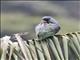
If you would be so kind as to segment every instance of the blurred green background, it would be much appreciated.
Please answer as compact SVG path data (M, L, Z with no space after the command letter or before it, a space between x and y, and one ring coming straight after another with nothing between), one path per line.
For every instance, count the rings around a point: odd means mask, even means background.
M54 18L58 21L59 21L61 28L60 32L57 34L62 34L70 32L80 31L80 1L2 1L1 4L1 34L0 38L1 37L5 35L9 35L20 32L29 32L29 36L26 38L31 38L35 37L35 26L40 23L42 17L48 15L48 16L52 16Z

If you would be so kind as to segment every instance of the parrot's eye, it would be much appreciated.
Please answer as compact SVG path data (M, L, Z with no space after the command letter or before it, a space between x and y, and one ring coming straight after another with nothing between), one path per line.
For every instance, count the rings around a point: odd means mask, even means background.
M51 18L45 18L42 20L47 21L51 20L49 19Z
M44 18L43 20L47 22L48 24L50 19L51 18Z

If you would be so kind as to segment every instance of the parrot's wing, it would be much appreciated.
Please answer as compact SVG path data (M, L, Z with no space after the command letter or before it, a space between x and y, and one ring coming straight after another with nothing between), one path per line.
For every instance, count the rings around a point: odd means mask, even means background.
M54 31L50 28L52 28L52 26L46 25L47 26L38 25L37 27L36 25L35 32L36 30L36 35L37 35L40 40L41 38L41 40L53 35L54 35Z
M50 23L50 24L45 25L47 26L38 25L36 28L36 33L39 39L44 39L50 36L52 36L56 34L60 29L59 25Z
M54 32L55 35L60 29L60 26L58 24L54 24L50 23L48 27L49 27L50 30Z

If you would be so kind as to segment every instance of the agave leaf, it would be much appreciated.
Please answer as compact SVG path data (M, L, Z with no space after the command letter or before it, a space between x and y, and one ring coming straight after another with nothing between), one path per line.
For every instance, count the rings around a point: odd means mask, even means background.
M41 42L39 41L35 41L35 43L37 51L39 58L39 60L45 60L43 52L41 46Z
M65 59L63 60L68 60L68 37L66 36L62 36L63 40L62 39L63 42L64 54Z
M9 60L11 60L11 57L13 53L14 48L11 44L10 46L10 49Z
M13 54L14 60L19 60L17 55L14 53Z
M18 51L20 51L20 47L18 43L19 42L13 42L13 44L14 48Z
M32 57L33 60L38 60L37 54L36 51L35 46L33 41L29 40L29 46Z
M2 51L1 44L1 37L0 40L0 58L1 58L3 50Z
M32 56L31 55L28 47L30 46L25 42L24 41L25 45L27 54L29 58L29 60L32 60Z
M1 43L1 37L0 40L0 60L2 55L3 49L2 51L1 45L2 41Z
M80 58L79 54L74 45L72 41L73 40L69 40L69 46L71 47L75 54L78 58L79 60Z
M51 40L54 40L55 45L60 57L61 57L61 60L65 60L64 59L61 48L60 44L57 37L53 36L55 37Z
M4 36L6 37L2 37L1 40L1 44L0 44L3 51L2 52L1 60L5 60L8 59L6 56L8 49L7 51L9 44L7 43L13 43L9 40L10 38L10 36Z
M4 40L1 44L1 47L3 51L2 53L1 60L6 60L8 58L6 57L8 46L8 41Z
M15 36L20 46L20 48L25 58L25 60L29 60L28 57L26 50L26 48L22 39L18 34L15 34Z
M0 48L0 58L1 60L2 53L3 51L1 47Z
M46 56L44 56L46 60L51 60L51 59L48 48L48 43L45 41L41 41L41 46L43 50L43 54Z
M26 60L25 59L16 49L14 49L14 53L13 55L15 58L14 54L18 57L18 59L22 60Z
M48 39L48 43L52 50L52 52L53 52L56 59L57 60L61 60L58 53L54 44L52 40L50 39Z
M72 39L72 40L77 49L80 55L80 46L76 36L72 34L71 33Z
M20 47L18 44L18 42L13 42L14 49L13 54L13 56L15 60L20 60L18 59L23 60L24 60L23 56L20 55L23 55L19 52L21 52Z
M76 31L75 34L77 37L79 43L80 45L80 33L79 35Z

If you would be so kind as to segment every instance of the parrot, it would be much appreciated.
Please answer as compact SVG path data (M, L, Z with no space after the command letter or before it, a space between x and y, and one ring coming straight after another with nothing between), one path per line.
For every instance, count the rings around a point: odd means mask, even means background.
M40 39L44 39L54 35L59 32L59 31L61 28L59 22L50 16L45 16L43 17L42 17L41 21L35 28L36 36Z

